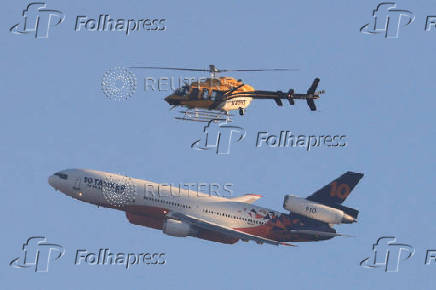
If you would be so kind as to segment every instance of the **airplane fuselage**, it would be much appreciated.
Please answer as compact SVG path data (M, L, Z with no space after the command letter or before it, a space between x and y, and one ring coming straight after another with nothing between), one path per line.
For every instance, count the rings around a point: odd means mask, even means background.
M326 240L332 237L320 236L316 237L299 233L295 234L291 230L317 230L335 232L328 224L293 213L282 213L245 202L235 201L230 198L210 195L191 190L187 190L179 187L160 184L144 180L132 178L116 174L86 169L66 169L49 177L49 184L56 189L73 198L99 206L125 211L127 217L131 223L161 230L170 235L177 236L193 236L208 240L225 243L236 243L239 239L192 226L186 227L176 224L173 231L172 225L178 221L167 222L173 212L191 216L219 225L238 230L248 234L255 235L281 242L296 242Z

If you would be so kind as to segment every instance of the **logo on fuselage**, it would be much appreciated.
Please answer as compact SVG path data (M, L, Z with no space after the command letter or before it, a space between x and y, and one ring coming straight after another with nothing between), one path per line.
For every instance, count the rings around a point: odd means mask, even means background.
M135 186L130 178L125 176L121 176L120 175L118 179L111 175L108 175L102 178L98 178L85 176L83 179L85 185L89 188L100 190L106 202L115 207L123 207L130 204L135 202L136 198L135 199L136 193Z

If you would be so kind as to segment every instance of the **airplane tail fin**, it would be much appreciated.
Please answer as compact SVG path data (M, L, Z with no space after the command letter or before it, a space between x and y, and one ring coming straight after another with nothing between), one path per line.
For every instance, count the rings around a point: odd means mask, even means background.
M346 173L342 175L330 183L306 198L308 200L319 203L342 210L356 219L359 211L355 209L346 207L341 205L346 199L357 184L364 175L363 173L346 172Z

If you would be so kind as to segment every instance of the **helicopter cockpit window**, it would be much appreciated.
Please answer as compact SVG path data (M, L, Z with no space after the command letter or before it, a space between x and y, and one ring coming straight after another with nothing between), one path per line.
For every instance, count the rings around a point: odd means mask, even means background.
M192 88L191 95L190 93L191 98L196 98L194 99L198 98L199 93L199 89L197 88Z
M202 98L206 100L207 99L209 98L209 90L205 88L204 88L202 92Z
M220 99L224 94L224 92L215 90L213 90L211 96L211 100L213 100Z
M183 86L183 87L176 89L175 94L179 96L186 96L189 90L188 86Z

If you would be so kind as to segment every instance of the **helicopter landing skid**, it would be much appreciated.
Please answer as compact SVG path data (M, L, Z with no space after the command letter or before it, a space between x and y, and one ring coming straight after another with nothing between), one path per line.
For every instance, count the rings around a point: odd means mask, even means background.
M190 109L192 110L180 111L178 112L182 114L181 118L178 116L174 119L181 120L189 121L202 122L221 122L225 121L228 122L232 122L231 117L234 115L224 112L216 111L200 110Z

